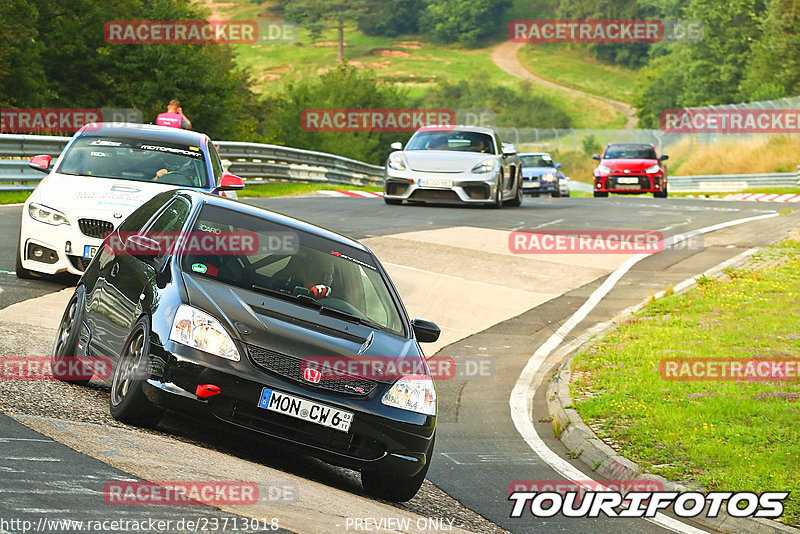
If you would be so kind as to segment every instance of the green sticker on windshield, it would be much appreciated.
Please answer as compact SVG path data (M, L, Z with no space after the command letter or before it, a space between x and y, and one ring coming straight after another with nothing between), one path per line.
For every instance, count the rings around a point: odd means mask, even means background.
M203 264L199 263L194 263L191 268L195 272L202 273L206 273L207 269L207 266Z

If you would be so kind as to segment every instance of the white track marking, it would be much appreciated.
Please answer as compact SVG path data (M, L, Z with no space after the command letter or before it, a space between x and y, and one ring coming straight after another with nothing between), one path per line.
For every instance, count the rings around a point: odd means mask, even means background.
M524 368L513 389L509 401L511 416L517 430L535 453L559 474L572 482L579 484L588 477L581 471L552 451L539 436L530 418L533 394L542 383L541 368L548 356L562 343L564 339L595 307L599 303L630 268L650 254L640 254L631 257L617 269L594 291L583 305L542 345L537 349ZM675 244L694 236L749 222L778 216L778 213L764 215L739 219L672 236L666 239L664 243L665 247ZM686 524L659 512L654 518L644 519L670 531L688 534L702 534L706 531Z

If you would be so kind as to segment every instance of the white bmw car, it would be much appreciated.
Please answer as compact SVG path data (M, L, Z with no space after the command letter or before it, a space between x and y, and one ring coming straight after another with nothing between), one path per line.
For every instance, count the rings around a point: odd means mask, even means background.
M216 149L205 134L180 129L140 124L91 124L84 127L73 136L51 169L49 156L35 156L30 163L31 168L50 173L39 184L24 204L16 262L16 275L21 278L29 278L35 273L50 275L66 272L76 275L82 274L105 237L114 230L130 213L159 192L180 187L216 193L244 188L243 180L224 172Z

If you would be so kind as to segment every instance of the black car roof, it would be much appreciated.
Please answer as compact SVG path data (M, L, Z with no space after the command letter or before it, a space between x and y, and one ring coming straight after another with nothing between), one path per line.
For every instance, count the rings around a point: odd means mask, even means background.
M94 123L81 130L80 135L93 136L111 136L121 138L128 138L140 140L167 142L177 144L203 146L206 135L199 132L177 128L160 126L149 124L123 123Z
M194 204L203 203L218 206L265 219L274 222L341 244L349 246L360 250L369 253L369 249L358 241L348 237L301 220L266 209L223 197L219 195L205 193L187 189L181 189L174 191L190 198Z

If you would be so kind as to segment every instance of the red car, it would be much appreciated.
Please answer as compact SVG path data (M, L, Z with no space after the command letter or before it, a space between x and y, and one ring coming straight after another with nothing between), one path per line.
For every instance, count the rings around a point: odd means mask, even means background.
M651 144L629 143L616 143L607 145L602 157L596 154L591 157L600 161L594 172L594 197L607 197L609 193L632 194L652 193L655 198L666 198L668 193L666 168L662 165L663 161L668 159L667 155L657 156L655 147Z

